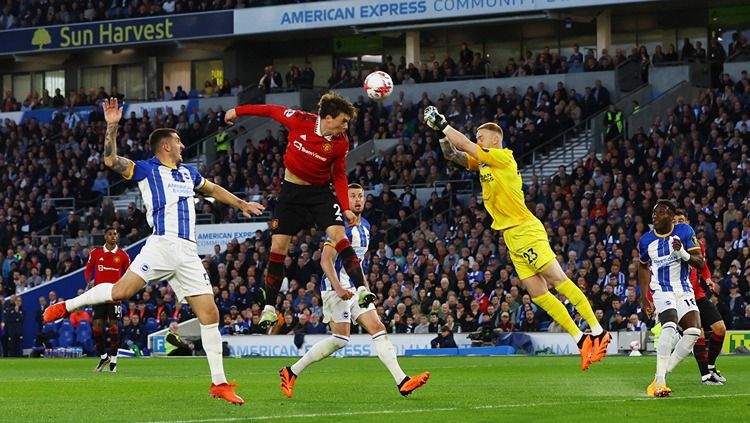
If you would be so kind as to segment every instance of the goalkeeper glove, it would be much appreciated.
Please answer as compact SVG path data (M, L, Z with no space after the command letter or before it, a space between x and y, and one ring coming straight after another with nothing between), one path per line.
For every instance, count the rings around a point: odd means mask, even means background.
M427 125L432 129L438 133L439 138L446 138L443 132L448 125L446 118L441 114L438 111L434 106L429 106L424 109L424 120Z

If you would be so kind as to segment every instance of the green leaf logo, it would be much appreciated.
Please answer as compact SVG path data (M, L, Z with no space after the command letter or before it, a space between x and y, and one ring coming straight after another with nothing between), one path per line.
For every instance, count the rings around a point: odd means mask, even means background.
M52 41L49 33L45 28L40 28L35 31L32 38L31 44L39 46L39 50L42 50L45 45L51 44Z

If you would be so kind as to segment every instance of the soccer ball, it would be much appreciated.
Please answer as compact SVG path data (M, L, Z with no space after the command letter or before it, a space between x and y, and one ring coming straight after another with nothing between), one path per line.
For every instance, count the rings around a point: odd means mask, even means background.
M389 74L381 71L377 71L368 75L365 79L363 87L365 90L369 98L373 100L380 100L390 95L393 90L393 81Z
M640 351L641 346L641 342L637 340L634 340L630 342L630 347L631 351L629 355L629 356L634 357L638 357L642 355Z

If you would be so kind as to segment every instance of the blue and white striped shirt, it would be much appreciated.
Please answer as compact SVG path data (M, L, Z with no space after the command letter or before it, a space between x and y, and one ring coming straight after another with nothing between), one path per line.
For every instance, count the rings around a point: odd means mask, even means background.
M346 227L345 232L361 264L364 260L365 252L367 252L370 240L370 223L364 218L360 216L360 222L356 225ZM335 271L339 279L342 288L347 289L354 288L349 277L344 268L339 255L335 262ZM321 280L321 291L334 291L332 284L325 275ZM326 243L332 245L330 239L326 236Z
M652 292L656 291L682 293L693 292L690 280L690 267L688 263L682 260L672 247L672 241L674 237L678 237L686 251L700 249L695 233L691 226L684 224L675 224L671 232L664 235L659 235L653 230L643 235L639 243L640 259L642 263L650 263L651 277L650 288Z
M195 242L195 223L196 217L194 197L194 191L199 189L205 184L205 180L195 168L181 163L174 168L161 163L155 156L148 160L141 160L136 162L131 176L137 183L147 210L146 216L148 223L153 229L153 235L172 236Z

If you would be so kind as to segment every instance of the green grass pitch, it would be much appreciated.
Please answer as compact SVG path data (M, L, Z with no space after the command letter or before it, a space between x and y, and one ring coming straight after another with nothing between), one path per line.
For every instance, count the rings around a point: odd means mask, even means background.
M750 415L750 356L721 356L718 366L729 381L725 386L702 386L693 357L688 357L668 380L674 394L665 400L645 397L645 389L653 377L655 357L645 357L609 357L582 373L576 357L484 357L400 358L401 365L409 375L428 370L432 375L428 384L405 399L399 395L388 372L376 358L332 358L313 365L297 380L294 399L286 399L279 390L278 368L293 362L288 359L226 359L225 366L228 377L240 383L237 391L246 401L245 406L234 406L208 396L209 378L205 358L171 359L119 359L118 373L91 373L97 359L0 359L0 421L7 422L221 422L260 421L283 422L471 422L530 421L581 422L652 421L656 422L717 421L748 421Z

